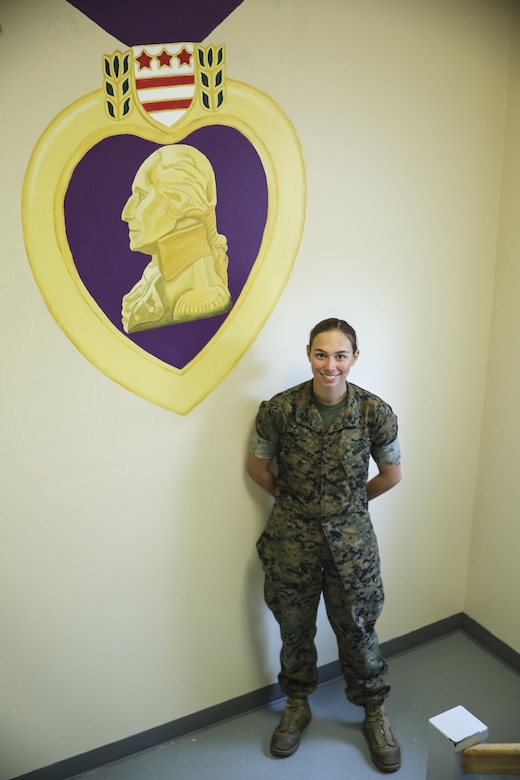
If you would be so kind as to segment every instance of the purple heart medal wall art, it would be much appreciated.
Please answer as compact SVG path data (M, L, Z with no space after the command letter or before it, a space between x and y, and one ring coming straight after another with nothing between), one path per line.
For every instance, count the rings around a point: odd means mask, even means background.
M82 97L62 111L47 127L33 150L24 180L22 210L25 245L33 273L50 312L64 332L90 362L109 377L145 399L180 414L187 414L224 379L256 338L286 285L301 239L305 210L305 173L300 145L292 124L274 101L252 86L227 78L225 45L180 42L140 44L102 56L101 89Z

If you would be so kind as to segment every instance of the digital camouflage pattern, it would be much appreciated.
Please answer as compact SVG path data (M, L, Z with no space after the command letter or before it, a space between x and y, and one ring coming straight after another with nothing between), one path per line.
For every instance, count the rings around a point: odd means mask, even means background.
M390 690L385 681L386 664L380 653L375 624L383 606L384 597L377 540L371 523L366 492L370 455L380 463L392 452L393 463L398 461L397 419L391 408L375 395L349 383L344 406L327 430L313 400L312 385L309 381L281 393L261 404L256 421L256 432L262 442L271 442L276 453L278 471L275 502L265 530L258 541L257 547L265 572L265 598L280 626L282 640L280 686L287 695L303 695L312 692L317 684L317 660L314 642L318 604L323 592L328 617L338 640L339 660L347 685L347 697L360 706L370 700L382 702Z

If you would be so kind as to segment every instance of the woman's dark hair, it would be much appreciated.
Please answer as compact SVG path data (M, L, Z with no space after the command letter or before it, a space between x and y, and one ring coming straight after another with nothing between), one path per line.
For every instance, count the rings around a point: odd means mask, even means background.
M310 333L309 346L311 346L315 337L320 333L327 332L333 330L338 330L348 337L352 345L354 354L358 350L356 333L353 327L349 325L346 321L336 318L328 318L316 324Z

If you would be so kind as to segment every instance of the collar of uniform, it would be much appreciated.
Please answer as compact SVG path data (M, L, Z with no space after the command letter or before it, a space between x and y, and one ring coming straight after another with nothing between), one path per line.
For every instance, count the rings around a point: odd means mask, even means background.
M347 393L344 406L332 423L330 430L334 431L347 428L357 428L359 424L360 416L359 402L356 391L356 386L347 382Z
M319 412L315 404L312 389L312 380L304 384L303 389L301 402L296 409L296 417L298 421L313 430L319 431L323 431L324 427L323 421ZM357 427L360 415L359 410L359 405L355 389L356 388L347 382L347 394L344 407L338 414L330 427L330 431L334 431L349 428L353 428Z

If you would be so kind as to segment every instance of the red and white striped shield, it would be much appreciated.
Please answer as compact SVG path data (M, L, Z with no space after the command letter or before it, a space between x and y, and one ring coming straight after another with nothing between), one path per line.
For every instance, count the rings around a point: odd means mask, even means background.
M190 107L195 93L194 64L194 47L192 43L167 44L138 46L133 47L135 86L137 99L150 118L167 127L171 127L183 117Z

